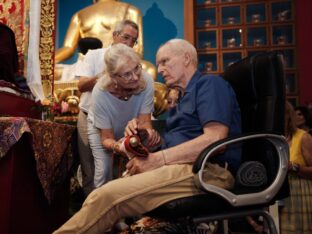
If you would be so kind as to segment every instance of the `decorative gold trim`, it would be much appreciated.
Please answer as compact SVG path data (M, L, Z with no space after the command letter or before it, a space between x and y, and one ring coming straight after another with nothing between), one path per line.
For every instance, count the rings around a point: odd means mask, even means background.
M39 53L41 73L42 81L47 80L49 84L53 83L54 77L54 58L55 46L54 48L55 40L55 16L56 18L55 9L55 0L41 0L41 8L40 31L40 38ZM53 90L53 84L52 88Z

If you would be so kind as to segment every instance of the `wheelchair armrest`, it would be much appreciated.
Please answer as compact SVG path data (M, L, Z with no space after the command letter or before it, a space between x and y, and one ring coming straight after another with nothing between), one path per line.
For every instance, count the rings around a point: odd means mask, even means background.
M252 133L224 139L213 144L206 148L198 157L194 164L193 168L193 172L195 175L195 182L198 187L205 191L216 194L222 197L226 200L233 206L241 206L262 204L270 202L274 197L280 189L285 179L287 174L289 154L289 148L286 140L283 136L275 134L269 133ZM262 191L254 193L242 194L238 195L226 190L213 185L207 184L203 179L203 175L204 169L206 164L212 156L217 157L216 153L226 146L232 144L237 143L256 138L262 138L267 140L272 143L276 150L277 151L278 161L279 162L278 169L276 176L274 180L267 188Z

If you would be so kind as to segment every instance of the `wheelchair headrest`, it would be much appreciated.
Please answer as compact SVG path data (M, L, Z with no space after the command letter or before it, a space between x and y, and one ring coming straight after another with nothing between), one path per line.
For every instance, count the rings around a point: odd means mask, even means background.
M266 131L276 132L282 134L284 131L284 124L285 94L283 58L281 54L274 52L269 52L267 53L260 53L253 56L247 57L233 64L226 70L222 76L226 80L231 84L236 94L240 106L242 118L242 128L243 132Z

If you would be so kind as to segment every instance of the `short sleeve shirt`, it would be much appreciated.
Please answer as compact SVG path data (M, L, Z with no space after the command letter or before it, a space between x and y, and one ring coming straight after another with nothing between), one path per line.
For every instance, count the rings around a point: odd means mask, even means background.
M146 88L141 92L137 95L133 95L126 101L119 99L108 92L108 91L101 89L101 82L99 81L95 86L92 92L92 104L88 115L88 119L92 122L94 126L100 129L113 129L114 134L117 140L123 136L124 130L129 120L134 118L141 114L152 114L154 105L153 101L154 93L153 78L143 71L143 77L146 81Z
M78 77L87 77L92 78L97 75L101 74L104 71L105 67L104 57L106 52L108 48L100 48L102 49L90 50L89 50L82 62L77 66L76 67L75 76ZM91 92L87 91L89 92L84 92L81 94L79 106L82 111L88 112L91 104Z
M204 125L210 122L218 122L229 127L229 136L232 136L241 133L241 127L240 110L237 102L235 93L229 83L220 77L200 73L197 70L187 86L185 93L175 108L172 108L169 112L167 120L167 132L165 135L165 143L164 147L172 147L195 138L203 134ZM221 158L231 164L235 167L239 165L240 161L240 157L225 153Z

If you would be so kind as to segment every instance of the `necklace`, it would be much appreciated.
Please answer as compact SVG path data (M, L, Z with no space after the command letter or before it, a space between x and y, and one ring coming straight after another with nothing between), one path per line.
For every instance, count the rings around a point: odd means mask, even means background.
M123 101L128 101L129 99L132 95L131 93L125 91L121 93L120 92L119 99L125 100Z
M132 95L126 94L128 95L119 95L119 97L118 98L125 101L128 101L131 96Z
M126 90L121 90L117 88L114 85L109 91L110 93L119 99L126 101L128 101L131 96L132 96L131 92L130 92Z

